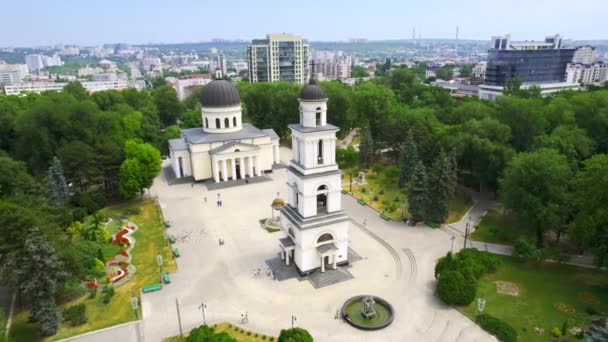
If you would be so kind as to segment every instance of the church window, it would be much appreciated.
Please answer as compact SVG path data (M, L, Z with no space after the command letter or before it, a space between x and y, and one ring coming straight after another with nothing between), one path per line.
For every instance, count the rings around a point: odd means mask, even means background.
M326 185L322 185L318 187L317 192L316 201L317 199L317 214L323 213L327 211L327 190L328 190Z
M208 118L205 118L205 128L209 128Z
M317 239L317 244L325 243L326 242L330 242L334 240L334 239L333 235L329 233L326 233L322 235Z
M233 127L236 127L237 125L237 118L235 117L233 117Z
M224 122L225 128L229 128L230 126L230 122L229 118L225 118Z
M317 158L318 164L323 164L323 140L319 140L318 143L318 150L317 154L318 156Z
M321 109L319 106L316 110L316 126L321 126Z
M216 127L214 128L221 128L221 122L219 118L216 118L215 123Z

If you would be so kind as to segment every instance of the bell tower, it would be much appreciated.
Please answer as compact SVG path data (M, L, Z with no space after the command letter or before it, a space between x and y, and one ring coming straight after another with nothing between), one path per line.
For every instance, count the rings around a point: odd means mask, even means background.
M282 255L288 264L290 258L294 260L298 271L302 274L307 274L319 269L323 272L329 267L335 269L338 265L348 263L348 218L341 209L341 173L335 160L336 134L339 128L327 123L327 99L322 88L312 80L310 84L305 87L299 96L300 122L289 126L292 132L292 158L288 171L288 203L282 210L281 227L289 237L281 240L283 250Z

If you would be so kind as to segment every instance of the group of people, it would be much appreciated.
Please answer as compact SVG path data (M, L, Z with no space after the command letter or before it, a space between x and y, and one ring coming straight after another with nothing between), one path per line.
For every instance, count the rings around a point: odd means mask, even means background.
M245 314L241 314L241 323L244 324L248 323L248 312L243 313Z
M266 271L267 278L273 277L271 278L274 280L276 280L276 274L268 267ZM262 271L260 268L258 268L253 270L253 274L254 278L256 278L260 276Z

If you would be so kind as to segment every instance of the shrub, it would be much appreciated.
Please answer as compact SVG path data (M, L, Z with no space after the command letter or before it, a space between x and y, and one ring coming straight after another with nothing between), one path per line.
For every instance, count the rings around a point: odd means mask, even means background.
M475 299L477 288L477 282L472 276L463 274L463 273L457 270L452 270L448 269L440 273L436 290L437 294L446 304L453 305L468 305Z
M248 336L252 335L251 334L251 332L249 331L245 334Z
M493 316L486 314L480 314L477 319L479 324L484 330L498 338L498 340L505 342L515 342L517 339L517 331L509 324Z
M400 202L400 198L398 194L396 197L395 195L394 202Z
M138 215L141 213L141 209L138 207L128 207L123 210L123 215L128 216L134 215Z
M69 322L73 326L77 326L86 323L88 319L86 315L86 308L84 303L67 308L68 309L63 310L63 314L64 320Z
M437 280L439 276L443 270L455 269L453 256L451 252L448 252L446 256L439 259L435 267L435 277Z
M367 191L366 187L362 187L361 189L361 193L366 193Z
M551 333L554 337L558 337L558 338L562 336L562 332L559 327L553 327L551 331Z
M535 253L536 247L533 242L523 238L521 238L514 244L513 249L513 255L522 258L529 258L533 257Z
M97 293L97 288L89 288L89 299L94 299L96 297Z
M268 337L264 335L263 337L262 335L262 340L266 340L267 338Z
M271 336L269 339L271 342L273 342L275 339L276 338Z
M564 321L562 325L561 331L564 336L568 333L568 327L569 329L568 321Z
M382 186L382 188L380 188L379 193L380 195L384 195L385 194L385 190Z
M101 300L103 304L108 304L111 300L111 299L114 295L115 291L113 286L109 285L108 285L104 287L102 291L102 295Z
M106 199L103 193L97 192L80 192L82 193L77 193L72 197L71 202L77 207L82 208L86 210L87 214L93 213L103 208L106 202Z
M595 308L591 307L586 307L585 310L586 313L591 316L596 315L598 312Z
M373 201L378 201L379 199L378 195L374 195L373 197Z
M256 339L258 336L257 332L254 336Z
M313 342L313 338L305 329L299 328L294 328L290 329L285 329L281 330L280 335L278 339L279 342Z

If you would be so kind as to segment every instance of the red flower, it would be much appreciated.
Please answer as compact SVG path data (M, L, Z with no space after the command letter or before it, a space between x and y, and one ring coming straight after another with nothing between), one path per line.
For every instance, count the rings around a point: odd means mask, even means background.
M119 254L125 257L129 257L129 255L125 250L121 250L120 249Z

